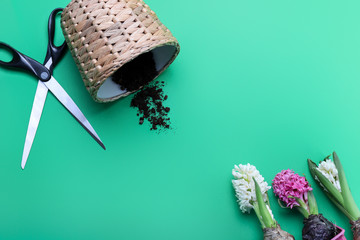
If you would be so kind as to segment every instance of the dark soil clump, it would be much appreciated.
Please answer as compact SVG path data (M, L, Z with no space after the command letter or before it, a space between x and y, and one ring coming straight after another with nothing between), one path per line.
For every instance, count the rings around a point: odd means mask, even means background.
M305 218L303 222L304 224L302 232L302 239L305 240L329 240L333 238L334 238L337 233L337 231L335 227L335 225L325 218L322 214L317 214L319 215L311 215L307 218Z
M168 97L164 93L162 88L164 87L164 82L155 81L157 82L152 83L145 87L143 89L136 93L131 102L131 107L138 108L138 116L140 116L139 123L141 125L143 124L145 119L149 121L151 125L150 130L165 129L170 129L170 117L167 116L170 111L170 107L163 107L163 103Z
M120 85L121 90L134 91L145 85L152 80L158 75L158 71L156 70L156 66L155 62L153 58L153 52L147 52L137 57L123 66L113 74L112 79L114 82Z

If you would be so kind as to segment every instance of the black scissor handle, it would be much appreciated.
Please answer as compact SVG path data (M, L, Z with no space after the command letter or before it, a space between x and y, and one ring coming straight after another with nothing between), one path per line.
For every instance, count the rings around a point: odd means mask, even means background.
M56 15L64 9L62 8L56 8L51 12L48 23L48 44L47 53L45 58L44 65L48 62L49 59L52 58L52 64L50 64L49 68L51 75L52 73L54 68L56 64L57 64L64 53L66 49L66 41L60 46L55 46L54 41L55 27L55 23Z
M13 48L7 44L2 42L0 42L0 48L4 49L11 53L12 55L12 60L9 62L1 61L0 59L0 66L3 66L9 68L15 68L25 70L33 74L39 79L44 82L48 81L51 77L50 71L45 67L41 64L35 60L21 53Z

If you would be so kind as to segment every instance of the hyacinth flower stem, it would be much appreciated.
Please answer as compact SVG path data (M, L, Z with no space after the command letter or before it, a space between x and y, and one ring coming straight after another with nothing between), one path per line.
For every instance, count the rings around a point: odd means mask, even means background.
M260 187L256 180L253 177L254 184L255 182L255 187L257 202L261 218L262 221L266 228L269 228L276 227L276 221L272 218L263 198Z
M318 209L317 205L316 200L312 191L310 191L306 194L308 194L308 205L301 199L297 197L288 196L288 198L294 198L299 205L300 206L296 206L296 209L306 218L307 218L311 215L317 215L318 213Z
M308 193L308 197L309 209L310 215L317 215L319 213L318 210L317 203L315 197L313 193L313 191L309 191Z
M333 157L334 163L338 171L339 176L339 180L341 188L341 194L343 198L344 204L345 209L351 214L351 220L354 221L358 220L360 217L360 213L359 209L356 204L351 193L345 174L343 167L336 153L337 152L333 152Z
M294 198L299 205L300 206L296 206L296 209L306 218L308 218L310 214L309 213L308 207L303 200L297 197L288 196L288 198Z
M267 227L266 226L261 215L259 207L256 201L255 203L253 203L254 208L253 206L253 208L256 214L257 218L258 218L261 225L262 230L263 229Z

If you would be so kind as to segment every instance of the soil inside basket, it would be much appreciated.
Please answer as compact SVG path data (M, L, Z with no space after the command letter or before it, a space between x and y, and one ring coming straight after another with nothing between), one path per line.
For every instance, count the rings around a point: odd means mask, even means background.
M127 63L114 73L111 79L116 83L120 85L121 90L133 91L137 90L141 87L144 86L156 77L159 73L156 69L156 64L154 60L152 51L142 54L131 61Z

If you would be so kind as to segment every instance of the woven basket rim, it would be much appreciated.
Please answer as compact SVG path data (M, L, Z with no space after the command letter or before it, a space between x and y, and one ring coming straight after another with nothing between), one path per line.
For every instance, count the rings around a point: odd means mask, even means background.
M107 79L110 77L123 66L128 63L132 61L143 54L150 52L158 48L160 48L166 46L172 46L176 49L174 53L169 60L158 72L154 79L148 83L152 82L162 74L177 57L180 51L180 45L176 42L171 41L160 45L154 46L152 48L146 49L142 52L138 53L140 54L135 55L126 62L124 62L121 64L119 64L114 67L114 71L110 73L105 75L98 80L102 82L102 81ZM145 86L141 86L139 89L132 91L128 91L122 94L109 98L99 98L100 101L103 102L113 101L126 96L130 95L135 92L136 92L144 87ZM99 92L100 87L94 91L94 93L97 97L98 90Z

